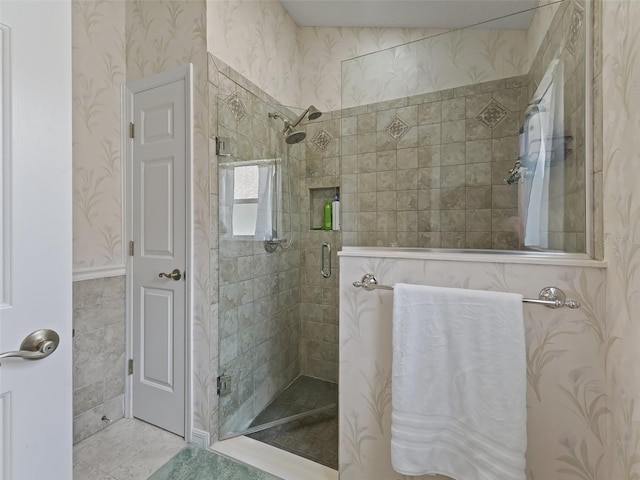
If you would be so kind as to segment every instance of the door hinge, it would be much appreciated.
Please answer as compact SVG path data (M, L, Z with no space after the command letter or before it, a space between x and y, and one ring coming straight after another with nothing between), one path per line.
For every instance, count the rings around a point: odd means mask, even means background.
M128 375L133 375L134 371L134 361L133 359L129 359L128 364Z
M226 395L231 393L231 375L222 375L217 377L217 392L219 396Z
M130 122L129 127L129 137L133 139L134 137L135 139L135 130L134 123L132 122Z
M129 256L134 256L135 249L134 242L135 241L130 241L129 244Z
M231 156L231 139L228 137L220 137L216 136L216 155L221 156Z

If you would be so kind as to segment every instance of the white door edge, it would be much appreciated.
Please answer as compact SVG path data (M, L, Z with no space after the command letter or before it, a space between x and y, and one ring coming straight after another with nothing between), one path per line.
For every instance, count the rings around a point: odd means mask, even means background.
M192 350L193 300L194 271L193 250L193 178L192 174L193 156L193 108L192 63L125 84L122 88L122 135L124 202L123 222L126 274L126 303L125 332L126 336L125 351L126 366L128 370L128 360L133 356L133 309L132 296L133 292L132 271L133 263L128 253L128 245L133 236L133 195L132 144L129 140L129 125L133 120L133 96L137 93L181 80L185 80L186 134L187 141L186 164L186 260L185 335L185 442L192 442L193 428L192 408L193 388L192 376L193 368ZM125 417L132 418L133 392L132 376L125 372Z
M11 97L11 74L10 70L11 62L11 32L10 27L0 23L0 64L2 68L0 80L0 139L0 194L2 202L0 209L0 309L9 307L11 303L11 294L10 290L11 280L11 239L10 230L12 209L11 200L11 169L12 151L11 138L12 113L11 108L12 104Z

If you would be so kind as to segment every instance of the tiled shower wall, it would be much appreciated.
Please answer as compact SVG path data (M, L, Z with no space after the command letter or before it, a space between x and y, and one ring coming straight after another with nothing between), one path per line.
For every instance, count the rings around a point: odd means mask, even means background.
M74 443L80 441L123 417L124 413L125 341L125 276L120 276L73 282L73 323L74 327L73 350L74 357L73 366L73 389ZM101 420L104 415L108 420Z
M585 90L585 43L582 39L586 19L585 2L575 0L571 2L563 2L558 5L558 10L542 42L531 68L528 95L532 99L550 63L559 53L563 68L563 74L565 154L564 161L552 161L550 171L550 201L553 207L549 213L549 248L569 252L585 252L585 223L586 215L585 188L585 112L584 108Z
M278 103L219 61L214 60L218 68L217 127L218 135L231 138L231 157L217 157L218 163L282 157L283 161L283 203L284 237L289 238L290 225L293 225L293 242L288 249L277 248L274 253L266 253L262 242L219 239L219 302L220 374L232 375L232 392L219 398L219 421L225 431L243 428L279 393L300 373L299 349L300 339L300 269L299 214L300 159L291 158L289 163L283 154L284 144L282 133L283 124L280 120L268 118L268 114ZM287 177L291 175L293 216L290 224ZM212 205L212 211L217 215L218 205ZM219 227L223 232L224 226L220 222Z
M517 227L517 188L502 184L518 155L518 137L520 112L526 102L526 77L516 77L370 105L343 111L341 136L342 152L342 186L345 213L357 214L344 221L345 245L420 247L513 249L518 247Z
M316 230L311 228L322 224L324 205L327 199L332 200L336 191L342 193L340 181L340 146L337 140L340 129L340 116L334 112L324 112L320 119L306 123L307 138L295 148L305 151L305 177L303 183L303 190L301 224L302 265L301 270L301 320L302 324L301 363L303 374L333 382L338 382L338 301L339 269L337 253L342 247L342 231L332 231ZM331 277L325 278L321 273L322 246L326 241L331 247ZM325 261L325 271L329 270L329 260L327 255ZM344 204L341 197L341 210ZM341 221L346 221L343 214Z
M518 157L518 136L521 116L527 102L527 76L522 76L343 110L341 119L339 112L325 112L321 118L306 125L307 138L303 146L306 156L306 197L302 197L301 233L302 245L301 308L302 334L301 355L302 373L336 382L338 350L337 334L338 320L337 305L338 273L336 252L342 245L506 249L518 249L517 222L517 185L504 185L503 181ZM341 205L341 232L310 230L320 217L324 198L317 198L317 192L329 194L339 186ZM331 243L333 274L328 280L320 274L322 242Z

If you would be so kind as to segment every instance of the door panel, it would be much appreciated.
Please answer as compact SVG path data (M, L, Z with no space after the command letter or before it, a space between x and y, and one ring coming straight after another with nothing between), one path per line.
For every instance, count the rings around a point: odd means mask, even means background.
M149 108L148 110L141 112L142 130L142 134L141 143L144 145L173 139L173 123L174 119L173 110L173 104L165 104Z
M72 285L71 160L72 156L71 113L71 6L69 1L41 2L1 1L0 6L2 40L0 106L2 121L2 156L0 160L0 196L2 200L0 228L0 255L7 254L2 262L3 283L0 301L0 352L19 350L23 339L30 333L43 328L55 330L60 335L60 344L52 354L42 359L30 361L19 358L5 358L0 363L0 478L20 480L47 478L72 479Z
M186 192L187 129L186 122L186 81L180 80L152 88L144 89L133 94L133 117L140 135L132 140L133 194L133 240L137 248L132 261L133 315L133 416L180 435L185 435L185 330L186 284L185 280L187 207ZM180 269L181 277L178 281L159 275L168 274L175 269Z
M171 392L173 391L173 369L174 365L173 348L173 323L173 291L143 288L143 301L144 309L141 316L142 323L141 327L143 340L142 345L141 368L142 381L147 384ZM145 348L148 344L158 348Z
M173 205L174 201L173 188L173 158L163 158L155 160L142 161L141 189L144 193L141 214L144 228L142 240L142 252L143 256L151 255L156 257L161 256L173 259Z

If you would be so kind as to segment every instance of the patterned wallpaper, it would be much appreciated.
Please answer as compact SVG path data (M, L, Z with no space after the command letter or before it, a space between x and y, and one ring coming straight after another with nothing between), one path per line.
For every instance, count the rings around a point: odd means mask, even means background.
M400 45L444 32L436 29L364 28L298 27L278 1L253 1L221 0L208 3L208 47L212 53L284 104L295 106L305 106L312 104L325 111L335 110L341 106L341 85L344 80L347 87L356 84L361 88L363 78L377 78L376 82L365 82L371 86L370 90L358 89L365 97L346 95L342 107L371 103L398 96L403 96L518 75L528 70L525 31L469 29L349 62L343 78L342 61ZM418 56L434 59L427 64L420 62ZM397 95L397 87L399 78L402 91ZM407 71L412 83L407 87Z
M527 32L526 40L527 56L532 62L535 57L546 35L556 14L557 10L562 4L557 2L557 0L539 0L538 6L543 8L538 8L535 13L530 26Z
M313 104L326 111L339 109L341 105L341 92L343 60L361 56L400 45L442 32L442 30L429 29L361 28L304 27L299 29L299 38L301 62L301 96L303 105ZM398 50L396 54L390 56L398 62L405 51L413 51L410 46ZM379 84L372 85L371 79L377 78L375 73L367 71L368 80L366 83L377 89ZM386 54L376 54L375 64L380 61L380 55L389 58ZM359 79L350 75L347 80L354 83ZM411 65L415 68L416 58L411 56ZM361 60L372 67L371 62L366 62L370 57ZM352 74L357 75L361 70L355 70ZM388 68L389 64L385 63L383 68ZM345 103L344 107L353 105ZM363 101L359 104L372 102ZM400 67L396 62L395 67ZM360 83L359 88L364 86Z
M605 450L607 408L605 395L604 372L607 344L605 313L604 269L592 268L449 261L406 258L349 257L341 256L340 329L340 480L446 479L441 476L403 477L392 470L390 457L391 399L390 384L391 365L392 293L352 288L351 283L366 273L375 273L380 283L390 285L400 282L520 293L529 298L536 298L541 288L552 285L562 288L568 296L583 303L580 310L551 310L539 305L524 305L524 314L527 354L527 391L528 433L526 480L623 480L618 476L606 476L600 463Z
M294 106L301 105L300 90L300 64L297 25L278 1L268 0L260 1L216 0L207 2L207 30L209 51L251 81L284 104Z
M215 397L215 380L211 374L217 371L217 349L211 349L209 337L211 323L217 324L217 317L210 306L217 298L217 290L210 289L210 213L208 83L207 78L208 58L206 48L206 5L204 1L177 2L173 1L146 1L126 1L127 65L127 81L131 81L193 62L193 175L192 192L194 209L193 242L194 267L192 288L193 342L193 408L194 428L208 432L211 421L210 399Z
M342 63L342 108L346 108L398 98L506 78L528 73L530 63L526 51L526 30L493 30L472 28L438 35L413 43L355 58Z
M608 352L606 364L610 415L608 422L610 426L608 470L601 479L632 480L637 477L640 466L640 412L635 404L640 401L639 349L640 337L640 198L637 174L628 174L638 170L640 143L637 131L640 120L640 98L637 91L640 80L640 64L637 59L640 48L640 5L633 0L607 1L595 3L603 9L603 51L596 50L595 57L603 60L603 74L598 84L603 85L602 102L605 106L603 124L603 156L595 158L596 188L604 182L604 251L607 262L607 326L603 346ZM597 456L590 460L595 464Z
M73 258L74 271L93 267L122 265L122 206L120 134L121 126L120 109L121 83L125 82L125 10L123 2L81 1L72 1L73 118Z
M194 17L189 34L199 38L199 44L177 42L193 2L132 1L125 2L75 1L73 22L74 100L74 269L121 266L124 262L122 255L122 205L120 141L120 84L125 81L157 72L178 64L167 58L193 59L201 55L199 48L206 40L210 51L282 103L295 106L314 104L324 111L335 110L340 104L342 60L387 48L441 32L437 30L374 28L299 28L278 1L243 1L231 0L211 1L201 7L199 17ZM448 76L455 75L456 64L466 58L474 57L474 67L466 73L479 80L490 80L501 72L506 76L519 68L514 60L515 48L523 45L522 32L488 32L473 30L416 45L427 49L435 41L441 60L450 65ZM429 85L444 85L448 80L436 77L424 65L420 79L429 78ZM140 29L131 30L125 41L125 4L128 25L136 24ZM364 67L355 61L352 75L362 76ZM369 91L363 98L350 96L350 102L361 102L374 95ZM206 124L201 111L196 126ZM200 87L202 97L207 86L203 81ZM149 14L154 9L163 14ZM461 84L470 83L466 76Z

